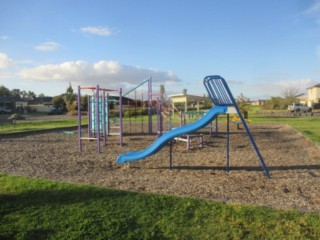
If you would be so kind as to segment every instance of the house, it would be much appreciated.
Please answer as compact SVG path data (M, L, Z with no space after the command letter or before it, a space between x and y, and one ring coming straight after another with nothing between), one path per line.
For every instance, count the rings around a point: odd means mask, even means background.
M256 101L252 101L251 104L253 106L264 106L266 101L264 100L258 100Z
M209 100L207 99L209 98L192 95L182 93L182 94L169 95L168 97L171 99L172 104L174 108L180 110L180 111L183 110L186 112L188 111L188 107L196 107L197 111L201 110L200 109L200 104L203 104Z
M3 107L8 107L12 109L14 108L14 105L15 99L11 97L4 96L0 96L0 106Z
M298 102L299 103L303 105L307 105L308 99L308 95L306 94L300 94L296 96L296 98Z
M308 92L308 97L307 104L309 107L313 107L315 103L316 104L320 104L320 84L316 84L318 85L315 85L311 87L307 88Z

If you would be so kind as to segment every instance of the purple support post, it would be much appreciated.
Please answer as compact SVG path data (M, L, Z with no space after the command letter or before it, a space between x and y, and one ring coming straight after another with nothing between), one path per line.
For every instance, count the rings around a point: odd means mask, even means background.
M226 152L227 150L226 157L226 170L228 174L229 170L229 114L227 114L227 130L226 149L227 147Z
M91 96L89 96L88 99L88 112L87 110L88 114L88 137L92 137L92 115Z
M173 146L171 145L173 145L173 141L170 141L170 154L169 152L170 158L170 164L169 169L172 170L172 150Z
M152 81L151 76L148 82L148 131L149 135L152 134Z
M119 118L120 130L120 146L123 146L123 121L122 117L123 119L122 106L122 88L120 88L119 91L119 116L120 120Z
M215 131L215 136L218 137L218 117L216 117L215 122L216 122Z
M171 130L172 129L172 125L171 110L172 110L171 107L171 100L169 97L168 104L168 110L169 114L168 121L169 119L168 129Z
M201 133L200 138L200 147L203 148L204 147L204 143L203 136Z
M108 103L109 97L109 93L107 93L107 98L106 96L107 102L106 100L107 107L106 107L108 115L107 118L107 129L106 127L107 133L106 133L108 137L110 134L110 120L109 116L110 114L109 101Z
M187 135L187 150L190 150L190 135Z
M79 85L78 88L78 103L77 101L78 105L78 137L79 151L82 152L82 144L81 127L81 89Z
M157 124L158 136L159 138L162 134L162 113L161 115L162 111L162 105L159 100L158 98L158 103L159 105L157 113L157 121L158 119Z
M99 85L97 85L96 88L96 102L95 100L96 107L95 105L96 113L96 135L98 148L98 152L99 154L101 149L100 142L100 118L99 114L100 116L99 105L99 98L100 92Z
M103 135L104 145L106 145L106 135L107 131L106 120L108 117L107 115L106 117L106 95L104 90L103 92L102 107L102 118L103 118L101 122L102 122L103 126Z

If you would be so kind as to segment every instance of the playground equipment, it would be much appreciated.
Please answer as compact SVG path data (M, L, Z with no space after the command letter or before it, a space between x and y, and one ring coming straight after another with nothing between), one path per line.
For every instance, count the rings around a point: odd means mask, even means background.
M137 105L136 107L137 102L136 95L136 90L142 87L147 84L147 89L148 115L148 133L151 134L152 134L152 79L150 76L150 78L145 80L132 89L127 92L128 93L123 94L123 97L127 97L129 94L134 92L135 94L135 100L134 98L135 104L135 112ZM129 116L130 127L131 129L130 108L130 104L128 104ZM143 132L143 114L141 111L141 118L142 124L141 122L142 130ZM142 108L144 104L143 97L143 92L142 95L141 102Z
M198 138L199 140L199 147L203 148L204 146L204 141L203 134L195 134L189 135L191 134L188 134L177 137L174 139L178 141L186 142L187 151L188 150L190 150L192 141L192 139ZM180 127L183 126L187 125L187 117L185 116L188 116L188 119L194 119L199 117L199 116L203 117L205 113L204 111L198 112L193 111L191 112L182 112L181 110L180 115ZM212 135L212 123L210 123L210 135ZM191 116L193 117L190 117Z
M238 130L240 129L240 124L242 124L242 122L240 118L239 116L238 118L238 116L234 114L232 117L231 122L231 123L236 125ZM244 120L248 123L249 123L252 121L250 120Z
M264 161L244 119L234 98L225 80L219 76L215 75L213 76L208 76L204 78L204 85L211 99L215 106L210 109L205 116L201 118L195 122L188 125L177 128L170 131L164 134L155 141L155 142L145 149L140 151L134 152L128 152L124 154L118 156L116 162L122 164L143 159L157 152L168 143L170 143L170 168L172 162L171 158L172 152L172 140L177 137L196 131L206 126L212 122L218 115L227 113L228 107L233 106L236 110L245 129L248 137L258 157L266 176L270 177L269 171ZM229 172L229 129L226 131L228 132L227 137L226 171ZM228 124L229 127L229 118L227 118Z
M109 99L109 92L119 92L119 132L112 135L118 135L120 140L120 145L123 146L122 121L122 89L116 90L101 88L97 85L98 86L78 86L78 100L77 98L78 106L78 128L79 150L81 153L82 149L82 140L96 140L98 153L100 153L101 149L101 137L106 145L106 141L107 135L110 135L109 122L109 103L113 101ZM87 137L82 136L81 125L81 90L92 90L93 95L88 98L88 133Z

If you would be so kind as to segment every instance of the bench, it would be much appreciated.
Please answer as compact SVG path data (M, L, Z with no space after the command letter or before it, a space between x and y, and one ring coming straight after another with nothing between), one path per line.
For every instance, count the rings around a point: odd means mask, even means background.
M187 150L190 150L191 144L193 138L199 138L200 145L199 143L199 145L202 149L204 146L203 135L201 134L197 134L199 135L183 135L180 137L176 137L175 140L182 141L187 143Z

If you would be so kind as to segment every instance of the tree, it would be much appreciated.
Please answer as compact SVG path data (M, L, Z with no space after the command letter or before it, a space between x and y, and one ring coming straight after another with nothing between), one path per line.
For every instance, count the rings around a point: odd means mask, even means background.
M27 93L27 97L30 99L32 99L36 98L36 94L32 91L28 91Z
M45 96L45 94L41 93L38 95L38 98L44 98Z
M0 96L4 96L8 97L11 96L10 90L4 86L2 84L0 87Z
M165 88L163 84L160 84L160 100L164 100Z
M28 97L28 93L24 90L20 92L20 93L21 98L25 98L24 99Z
M183 89L183 94L186 95L187 95L187 89L185 89L187 88Z
M284 103L284 99L280 97L272 97L266 101L265 108L270 109L277 109L279 110L284 108L285 107L283 103Z
M63 95L58 95L60 96L54 96L52 99L52 104L53 104L55 108L61 109L65 109L65 104L66 106L65 100Z
M20 89L14 89L12 90L11 91L11 96L17 99L21 99L21 93Z
M249 118L248 117L249 106L251 105L250 100L250 99L246 97L243 93L239 93L241 94L236 98L236 101L238 105L239 109L242 113L243 114L245 119Z
M296 102L297 97L296 97L298 94L298 89L290 87L286 89L282 92L282 93L284 97L284 101L283 105L287 106L291 104Z
M88 105L88 97L89 99L88 95L83 95L85 96L81 96L81 110L86 111L87 111Z
M76 109L76 95L74 93L73 89L71 85L71 83L69 83L69 85L67 89L66 88L65 99L66 107L68 111L69 112Z
M239 109L241 109L243 112L244 110L248 111L248 107L250 106L250 99L246 97L243 93L239 93L241 94L236 98L237 105L238 103Z

